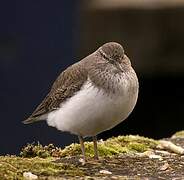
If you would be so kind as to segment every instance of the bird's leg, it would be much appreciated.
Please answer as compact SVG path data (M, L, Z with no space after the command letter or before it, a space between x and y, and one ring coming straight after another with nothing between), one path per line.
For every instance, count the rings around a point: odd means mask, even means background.
M98 154L97 141L97 137L95 136L91 137L93 138L94 150L94 159L98 160L99 159Z
M83 157L84 163L86 161L85 152L84 140L82 136L78 136L81 147L81 149Z

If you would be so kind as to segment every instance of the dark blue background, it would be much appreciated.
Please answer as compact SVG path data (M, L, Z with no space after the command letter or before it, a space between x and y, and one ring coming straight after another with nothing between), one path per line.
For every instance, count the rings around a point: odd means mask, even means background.
M21 121L28 117L33 110L47 93L54 80L61 71L67 66L75 61L75 51L77 44L74 40L74 34L77 30L77 19L76 14L78 9L77 2L73 0L61 1L34 1L25 1L2 1L0 7L0 15L1 19L0 24L0 105L0 119L1 123L0 130L0 153L17 153L23 145L24 145L28 142L39 141L48 144L46 143L56 142L64 145L68 142L67 138L72 137L64 133L60 133L52 128L47 127L46 123L40 123L28 126L23 125Z

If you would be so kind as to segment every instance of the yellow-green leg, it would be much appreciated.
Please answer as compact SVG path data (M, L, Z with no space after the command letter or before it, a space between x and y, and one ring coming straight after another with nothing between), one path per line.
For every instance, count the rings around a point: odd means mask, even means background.
M81 149L83 157L84 163L86 160L85 151L84 140L82 136L78 136L81 147Z
M93 136L93 140L94 148L94 159L98 160L99 158L98 154L97 141L97 137L95 136Z

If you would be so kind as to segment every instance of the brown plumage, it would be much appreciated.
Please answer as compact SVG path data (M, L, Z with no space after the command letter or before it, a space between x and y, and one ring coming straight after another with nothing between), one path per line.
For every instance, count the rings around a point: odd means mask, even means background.
M60 74L53 84L49 93L35 110L30 117L23 121L24 124L29 124L41 120L45 119L45 115L54 110L58 109L62 104L64 102L75 94L75 92L79 91L82 86L89 76L92 82L98 87L104 88L106 92L111 88L113 80L111 77L112 73L116 74L122 70L116 68L115 65L114 60L120 60L124 55L124 51L121 45L117 43L111 42L112 43L107 43L102 46L94 53L86 57L80 61L70 66ZM106 73L106 77L109 80L104 79L104 73ZM109 61L103 61L107 59Z
M29 118L22 122L25 124L27 124L43 119L40 119L42 116L50 112L59 108L61 103L63 102L72 96L75 92L79 91L84 82L87 80L87 75L84 68L82 68L82 65L78 63L76 63L69 67L64 71L60 74L52 86L50 91L48 94L41 103L35 110Z

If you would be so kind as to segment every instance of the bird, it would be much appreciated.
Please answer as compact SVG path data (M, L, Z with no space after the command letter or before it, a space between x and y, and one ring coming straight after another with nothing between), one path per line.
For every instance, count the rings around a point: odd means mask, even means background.
M126 119L134 109L138 98L139 84L137 76L128 57L125 53L122 45L116 42L107 42L100 47L95 51L81 60L71 65L63 71L62 71L53 84L50 91L29 117L23 121L24 124L28 124L40 121L45 120L49 126L54 127L60 131L77 135L80 143L83 160L86 162L84 139L86 137L92 137L94 148L94 159L98 160L99 158L97 144L97 135L102 132L112 128Z

